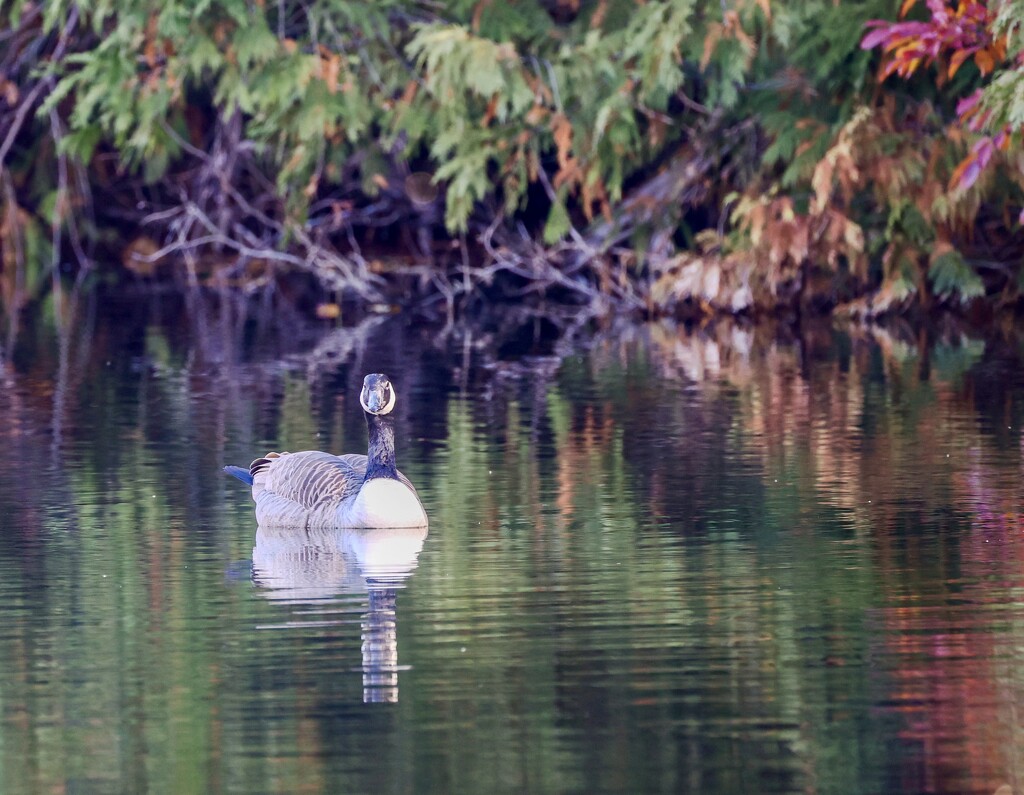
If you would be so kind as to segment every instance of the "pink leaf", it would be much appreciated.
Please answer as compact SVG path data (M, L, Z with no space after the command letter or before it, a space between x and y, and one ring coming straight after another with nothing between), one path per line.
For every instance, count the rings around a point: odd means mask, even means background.
M979 161L982 168L988 164L992 157L995 151L995 146L991 138L986 137L977 141L972 148Z
M864 36L860 44L861 49L867 50L872 49L885 42L890 37L890 29L880 27ZM868 25L872 24L869 21Z
M967 164L959 176L959 188L962 190L967 190L976 182L981 172L982 168L977 159L972 158Z
M979 88L969 95L958 101L956 108L956 112L958 116L963 117L969 112L974 110L980 101L983 91Z

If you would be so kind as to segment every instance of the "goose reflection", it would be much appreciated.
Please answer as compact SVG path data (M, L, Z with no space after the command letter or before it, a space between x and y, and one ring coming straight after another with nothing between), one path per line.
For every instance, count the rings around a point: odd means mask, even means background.
M363 702L394 702L398 700L398 660L396 603L397 592L414 571L427 534L427 528L351 529L329 529L300 531L259 526L257 530L252 559L252 577L268 599L291 604L323 604L325 599L346 595L368 595L368 609L361 621L363 689Z

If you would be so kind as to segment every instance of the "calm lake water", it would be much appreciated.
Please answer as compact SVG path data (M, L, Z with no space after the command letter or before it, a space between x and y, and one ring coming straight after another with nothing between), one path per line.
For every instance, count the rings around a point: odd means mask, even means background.
M624 326L597 332L582 345L553 342L548 323L447 330L398 316L316 333L296 318L263 327L234 308L146 299L114 306L90 297L8 333L0 379L0 788L9 793L1024 793L1024 345L1012 329L981 338L953 327L921 330L824 327L793 332L720 326L690 331L670 325ZM357 386L370 371L386 371L398 385L398 464L417 484L431 520L429 532L335 532L308 537L256 529L248 490L219 471L273 449L366 450Z

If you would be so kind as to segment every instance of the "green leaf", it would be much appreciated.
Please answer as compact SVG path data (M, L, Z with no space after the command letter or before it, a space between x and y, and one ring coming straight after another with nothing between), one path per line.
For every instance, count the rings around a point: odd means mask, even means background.
M928 277L936 296L947 298L958 296L962 303L985 294L984 284L979 276L967 263L957 250L949 250L934 258L929 266Z
M64 136L60 142L61 151L82 162L87 164L91 159L96 147L102 138L102 129L97 125L89 125L73 131Z
M563 197L559 196L550 209L543 233L544 242L549 245L556 243L567 235L571 227L571 221Z

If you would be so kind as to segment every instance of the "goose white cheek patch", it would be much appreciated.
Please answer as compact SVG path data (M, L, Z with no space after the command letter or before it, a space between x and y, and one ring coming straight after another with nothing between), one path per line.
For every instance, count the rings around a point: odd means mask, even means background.
M380 415L391 413L396 403L396 393L392 385L387 389L388 395L388 402L382 407L375 411L368 405L368 399L369 395L366 389L361 392L360 401L362 408L368 413Z

